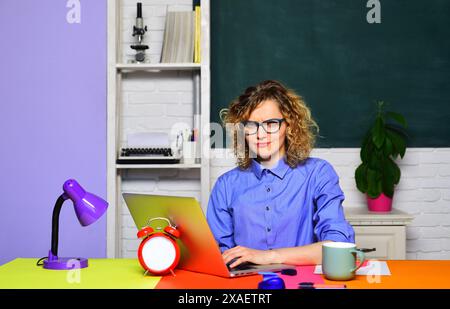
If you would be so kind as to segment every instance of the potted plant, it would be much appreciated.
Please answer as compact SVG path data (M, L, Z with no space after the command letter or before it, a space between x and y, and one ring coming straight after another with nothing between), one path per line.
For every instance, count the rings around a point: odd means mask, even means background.
M361 148L360 155L362 162L355 171L355 179L358 190L366 194L369 210L377 212L388 212L392 210L392 201L395 187L399 182L402 173L394 160L399 156L403 159L406 149L406 143L407 135L405 131L407 124L405 118L400 114L384 110L384 102L380 100L377 104L377 114L373 124L364 137Z

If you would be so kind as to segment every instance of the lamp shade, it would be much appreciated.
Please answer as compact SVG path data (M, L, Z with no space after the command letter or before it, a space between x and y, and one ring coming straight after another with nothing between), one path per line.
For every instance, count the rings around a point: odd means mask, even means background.
M75 211L79 221L82 226L86 226L91 224L98 220L105 212L108 206L107 202L101 198L91 193L87 192L81 187L77 181L73 179L69 179L63 184L63 189L68 198L72 200L74 205Z

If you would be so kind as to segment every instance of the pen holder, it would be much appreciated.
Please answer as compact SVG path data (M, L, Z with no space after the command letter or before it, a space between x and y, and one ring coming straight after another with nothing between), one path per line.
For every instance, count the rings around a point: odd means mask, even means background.
M183 163L186 164L192 164L196 163L197 151L197 142L193 141L184 141L183 144Z

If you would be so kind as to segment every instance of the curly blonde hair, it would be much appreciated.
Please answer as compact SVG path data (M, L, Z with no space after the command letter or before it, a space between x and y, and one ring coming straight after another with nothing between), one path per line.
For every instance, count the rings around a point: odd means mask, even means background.
M319 128L316 122L312 119L311 112L302 98L292 90L288 89L279 82L272 80L266 80L254 86L248 87L244 93L231 102L229 108L220 110L220 117L223 123L231 130L234 152L237 158L237 165L242 169L247 169L251 164L250 152L247 142L243 143L239 143L238 134L242 132L241 122L247 120L254 109L262 102L268 100L273 100L277 102L281 112L287 123L285 144L286 150L286 161L289 166L293 168L302 163L309 155L314 146L316 136L319 132Z

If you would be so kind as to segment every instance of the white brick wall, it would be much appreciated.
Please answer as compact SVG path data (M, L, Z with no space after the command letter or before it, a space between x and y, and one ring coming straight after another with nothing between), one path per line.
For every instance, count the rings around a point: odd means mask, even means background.
M429 148L409 148L403 160L397 160L403 175L395 191L393 207L415 216L414 220L407 228L407 239L406 246L408 259L450 259L450 148L433 149ZM340 185L346 196L344 207L367 207L364 195L357 190L354 178L354 171L360 163L359 149L353 148L342 148L340 149L314 149L312 156L324 159L331 163L340 177ZM234 167L235 161L230 152L223 149L218 149L213 152L215 159L211 160L211 185L213 186L219 175Z
M122 146L126 146L127 134L146 131L169 132L173 125L177 123L185 123L192 127L193 123L193 81L191 72L166 71L155 74L143 73L137 73L129 74L122 80L121 141Z

